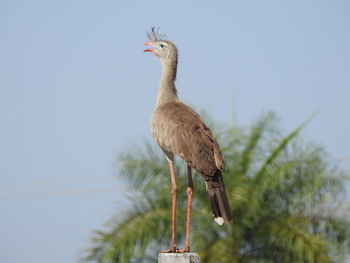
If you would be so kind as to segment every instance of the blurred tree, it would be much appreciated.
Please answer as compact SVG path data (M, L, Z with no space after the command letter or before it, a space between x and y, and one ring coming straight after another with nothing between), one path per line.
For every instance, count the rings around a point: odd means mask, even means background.
M222 263L235 262L249 263L258 262L305 262L309 263L344 262L349 250L350 230L349 209L344 201L345 197L344 181L349 178L334 167L323 148L317 145L303 142L298 135L304 124L299 127L287 136L283 137L276 117L272 112L261 117L250 129L223 129L215 132L225 157L226 169L224 176L225 184L235 222L231 225L219 226L213 221L203 180L200 175L194 174L194 183L195 189L192 220L191 249L199 253L202 263L217 263L218 257ZM95 232L86 260L105 263L156 262L157 255L160 250L167 247L170 237L171 202L170 193L170 179L167 162L155 143L147 143L143 146L123 154L120 156L121 174L128 182L133 192L131 200L132 206L126 211L120 211L106 225L108 230ZM184 236L186 205L186 167L182 161L178 161L176 167L179 187L178 194L177 234L178 246L181 247Z

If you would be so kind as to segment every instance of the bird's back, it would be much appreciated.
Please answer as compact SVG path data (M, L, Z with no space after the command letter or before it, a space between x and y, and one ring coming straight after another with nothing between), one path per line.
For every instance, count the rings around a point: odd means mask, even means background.
M186 161L189 165L195 169L205 177L212 177L220 171L224 171L224 161L219 147L211 132L202 119L195 111L186 105L178 101L174 101L163 104L157 107L153 113L151 123L153 136L163 150L180 157Z

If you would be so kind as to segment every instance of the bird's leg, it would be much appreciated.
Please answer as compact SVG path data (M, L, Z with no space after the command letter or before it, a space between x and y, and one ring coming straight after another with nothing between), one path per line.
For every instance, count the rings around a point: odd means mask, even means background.
M182 249L178 251L181 253L191 252L190 251L190 225L192 206L192 199L193 189L194 191L192 176L191 167L189 166L187 166L188 174L188 185L187 190L188 200L187 209L186 228L185 247Z
M177 192L176 177L174 169L173 161L169 160L169 166L171 178L172 188L172 193L171 191L172 197L172 216L171 235L170 248L165 250L160 251L163 253L171 253L177 252L175 241L176 220L176 198Z
M175 238L176 224L176 205L177 193L176 176L175 174L173 162L170 162L169 165L171 176L172 190L171 195L172 193L172 229L171 238L170 249L171 249L175 250L173 252L177 251L176 250Z

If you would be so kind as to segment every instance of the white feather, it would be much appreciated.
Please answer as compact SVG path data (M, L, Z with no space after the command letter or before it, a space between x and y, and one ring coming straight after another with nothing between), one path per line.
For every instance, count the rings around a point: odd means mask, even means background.
M222 217L218 217L214 219L217 224L222 225L223 225L224 221Z

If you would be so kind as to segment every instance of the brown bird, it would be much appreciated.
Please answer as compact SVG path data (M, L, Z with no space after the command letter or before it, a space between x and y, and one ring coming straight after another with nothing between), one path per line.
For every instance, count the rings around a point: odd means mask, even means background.
M147 35L150 41L143 45L154 47L143 50L146 52L150 52L160 59L162 66L162 75L155 108L152 116L151 123L152 134L155 140L160 146L167 158L169 165L172 187L172 226L170 248L161 252L190 252L190 222L192 203L193 184L191 170L193 168L200 173L205 180L207 192L208 192L212 211L216 222L221 225L224 223L231 223L232 219L231 212L225 191L223 179L221 174L224 170L224 161L218 144L214 138L212 133L203 120L193 109L179 101L175 84L177 70L178 54L176 46L171 42L165 39L164 35L159 34L158 30L152 29ZM175 155L186 161L188 173L188 185L187 189L188 201L186 227L186 235L184 248L180 250L176 248L175 239L176 217L176 195L177 191L176 178L173 164Z

